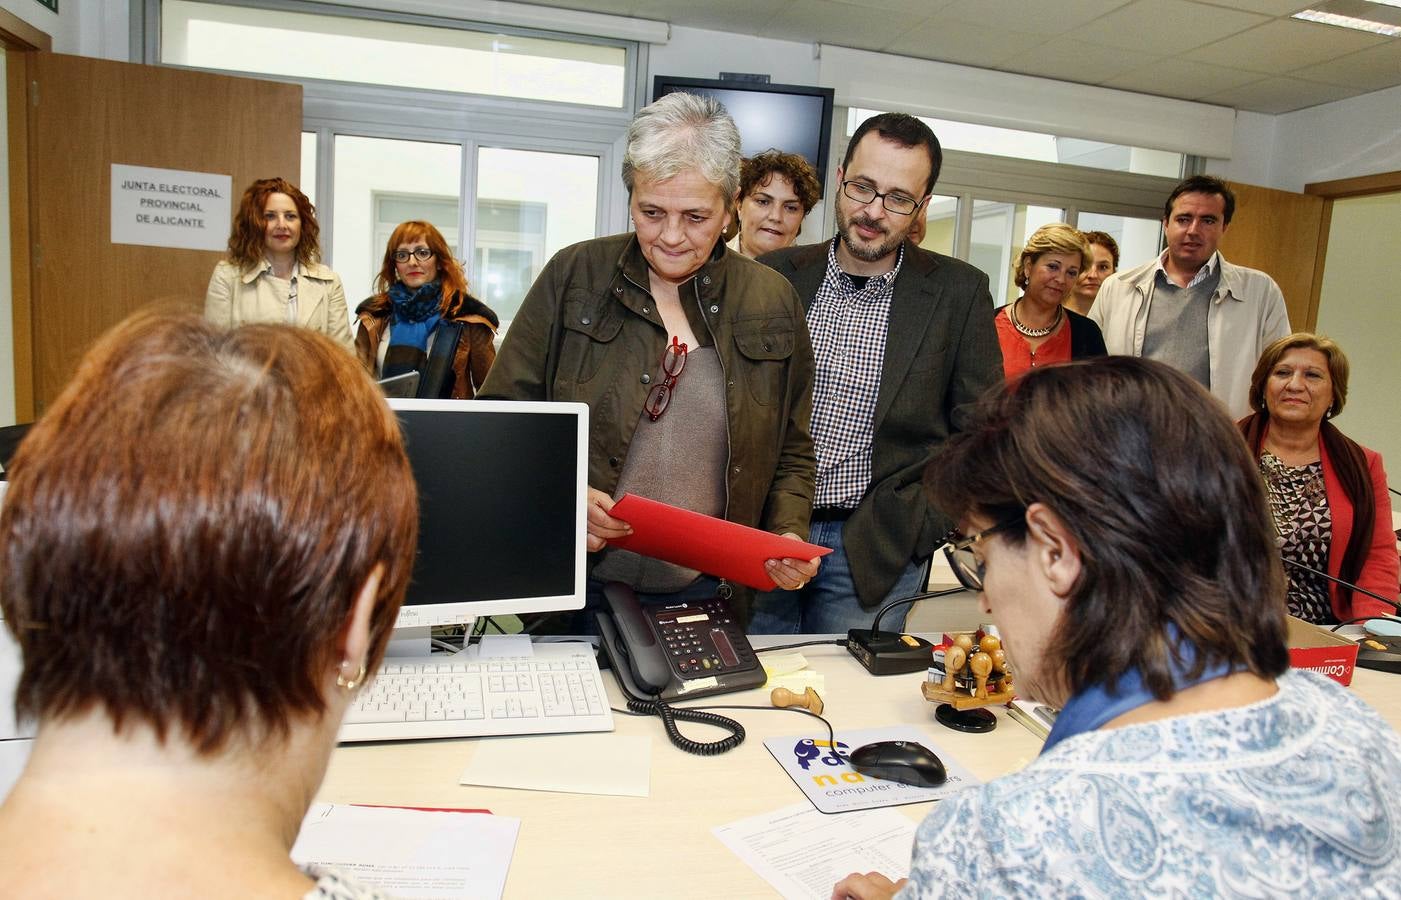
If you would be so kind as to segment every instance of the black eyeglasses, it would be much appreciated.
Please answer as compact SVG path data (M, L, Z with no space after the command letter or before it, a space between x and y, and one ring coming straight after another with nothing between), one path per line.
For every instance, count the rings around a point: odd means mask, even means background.
M400 263L407 262L411 256L420 261L425 261L434 257L435 254L433 250L427 247L418 247L411 251L402 249L394 251L393 256L394 260Z
M1024 519L1020 516L994 525L969 537L961 537L957 530L950 533L945 540L944 552L957 579L964 588L974 592L982 592L984 588L984 579L986 571L985 563L978 560L972 549L976 543L998 532L1009 529L1022 523Z
M664 376L663 381L652 388L645 403L645 409L652 422L657 421L669 406L670 399L679 375L684 367L688 349L687 343L679 342L678 336L673 336L672 343L665 348L661 360L661 365Z
M879 198L884 208L890 212L902 215L911 215L917 210L922 202L902 194L882 193L862 182L848 180L841 183L842 190L845 196L863 205L868 204Z

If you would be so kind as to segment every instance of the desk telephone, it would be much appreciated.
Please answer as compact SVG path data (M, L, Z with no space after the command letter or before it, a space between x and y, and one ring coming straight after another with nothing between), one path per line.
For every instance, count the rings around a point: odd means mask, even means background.
M704 600L642 606L632 589L618 582L605 585L606 610L597 615L602 644L624 692L636 698L686 699L758 687L766 681L765 673L726 599L718 596Z

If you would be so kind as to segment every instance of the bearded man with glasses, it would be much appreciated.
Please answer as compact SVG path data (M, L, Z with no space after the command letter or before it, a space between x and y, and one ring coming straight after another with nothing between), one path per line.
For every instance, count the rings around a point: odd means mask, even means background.
M988 277L967 263L922 249L905 239L923 216L943 160L939 142L927 125L909 114L885 113L866 120L853 135L838 173L837 236L825 243L776 251L759 259L789 279L803 300L817 368L811 429L817 456L816 492L810 541L832 548L816 577L800 589L761 595L749 630L756 633L844 633L851 628L870 627L875 610L886 601L924 590L931 554L954 523L927 505L920 489L921 472L931 457L963 423L961 408L1002 378L1002 359L991 314Z

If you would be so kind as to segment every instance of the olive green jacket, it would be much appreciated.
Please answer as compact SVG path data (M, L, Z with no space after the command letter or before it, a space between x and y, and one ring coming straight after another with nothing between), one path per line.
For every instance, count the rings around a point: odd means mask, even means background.
M612 495L669 336L649 291L648 267L634 234L623 234L586 241L563 249L551 259L528 292L478 397L482 399L573 401L586 403L590 408L589 485ZM684 304L697 303L688 313L694 326L702 320L724 369L729 446L725 519L774 532L807 536L815 480L815 459L810 430L814 364L802 306L792 286L775 272L718 244L710 259L679 291Z

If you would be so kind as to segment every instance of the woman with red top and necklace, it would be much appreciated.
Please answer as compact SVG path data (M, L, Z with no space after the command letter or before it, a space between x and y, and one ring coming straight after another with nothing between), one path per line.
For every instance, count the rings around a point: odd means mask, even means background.
M1027 241L1018 258L1015 270L1015 284L1023 290L1023 296L996 312L995 323L1003 357L1004 373L1008 381L1032 368L1082 358L1107 355L1101 331L1093 321L1064 307L1062 302L1072 297L1078 274L1092 259L1090 248L1083 234L1065 223L1052 223L1039 228Z

